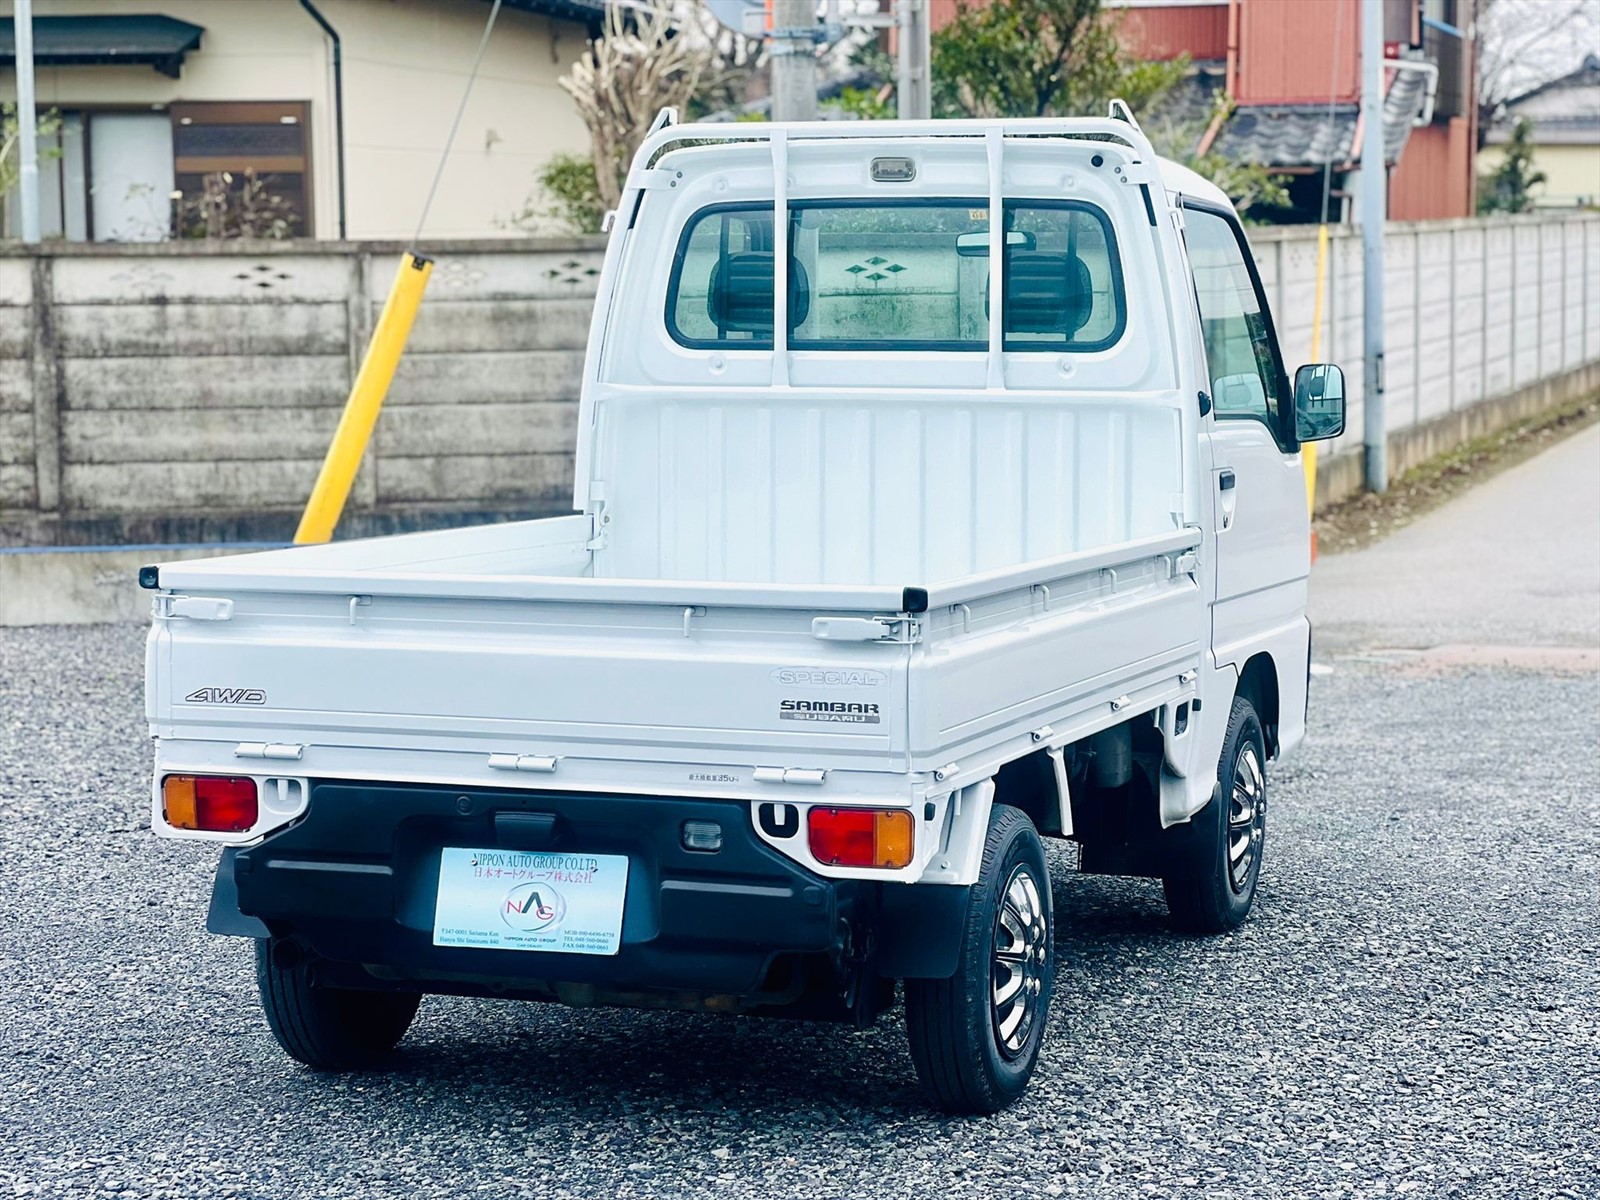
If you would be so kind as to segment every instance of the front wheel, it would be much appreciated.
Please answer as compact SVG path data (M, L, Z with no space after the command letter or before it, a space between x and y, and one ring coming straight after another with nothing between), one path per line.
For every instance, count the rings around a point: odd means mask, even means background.
M1049 878L1040 838L1027 816L1015 807L996 805L991 813L978 881L971 887L958 967L950 979L905 981L905 1015L912 1057L922 1084L939 1106L950 1112L988 1114L1000 1111L1021 1096L1035 1067L1043 1038L1054 979L1054 927Z
M1218 770L1218 789L1212 801L1196 817L1192 855L1162 881L1172 922L1180 931L1197 934L1220 934L1238 927L1250 911L1256 891L1265 845L1267 798L1265 779L1265 744L1260 720L1249 698L1235 696Z
M309 965L297 952L295 945L275 938L256 940L257 981L263 1008L273 1034L284 1051L299 1062L321 1071L346 1071L374 1066L393 1050L408 1029L421 1001L417 993L356 990L319 986L312 982Z

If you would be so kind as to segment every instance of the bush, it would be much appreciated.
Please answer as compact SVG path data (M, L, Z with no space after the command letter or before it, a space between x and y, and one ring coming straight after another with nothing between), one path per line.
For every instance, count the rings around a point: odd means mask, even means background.
M560 153L552 157L537 173L538 192L526 201L522 210L510 218L509 223L517 228L534 231L553 223L579 234L599 233L605 211L592 159L583 155Z

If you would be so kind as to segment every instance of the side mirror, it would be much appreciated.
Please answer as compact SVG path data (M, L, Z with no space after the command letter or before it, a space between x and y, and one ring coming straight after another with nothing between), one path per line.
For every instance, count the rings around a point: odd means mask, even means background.
M1308 442L1336 438L1344 432L1346 420L1345 384L1342 369L1334 364L1308 364L1300 367L1296 374L1294 389L1295 434L1298 441Z

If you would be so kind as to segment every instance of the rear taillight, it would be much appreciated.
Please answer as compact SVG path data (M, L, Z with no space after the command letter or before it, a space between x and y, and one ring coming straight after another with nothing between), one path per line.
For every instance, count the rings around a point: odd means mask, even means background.
M810 809L808 815L809 844L813 857L820 863L839 866L898 869L907 866L912 861L913 829L911 814L904 810L882 810L851 808L831 808L817 806Z
M212 832L245 832L257 823L259 810L257 785L252 778L170 775L163 779L162 788L164 816L169 825L180 829Z

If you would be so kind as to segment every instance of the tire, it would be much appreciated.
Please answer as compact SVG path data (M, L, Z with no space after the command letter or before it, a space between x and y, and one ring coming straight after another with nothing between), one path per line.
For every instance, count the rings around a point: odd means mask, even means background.
M258 939L255 948L257 981L264 1013L274 1036L287 1055L316 1070L335 1072L368 1068L380 1063L405 1035L422 998L414 993L357 990L317 986L311 981L309 968L292 944L275 939Z
M912 1058L924 1089L941 1108L954 1114L991 1114L1004 1109L1022 1094L1036 1065L1045 1030L1054 979L1054 925L1048 869L1039 835L1026 815L1014 807L995 804L990 817L978 879L970 891L957 971L948 979L905 981L905 1016ZM1006 1003L995 1003L998 989L1017 986Z
M1263 732L1256 710L1247 697L1235 696L1218 768L1218 791L1194 821L1192 859L1162 880L1172 923L1181 932L1211 936L1233 930L1242 923L1252 908L1265 847L1267 800L1264 768L1266 760Z

